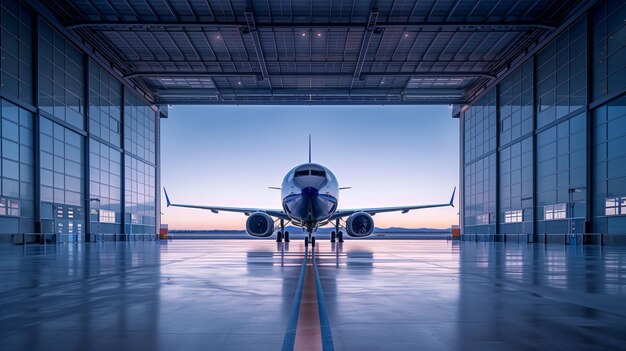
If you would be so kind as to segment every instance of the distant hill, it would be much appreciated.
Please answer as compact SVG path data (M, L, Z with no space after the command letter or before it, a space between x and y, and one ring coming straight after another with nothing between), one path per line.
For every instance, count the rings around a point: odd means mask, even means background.
M404 233L408 234L415 233L450 233L450 229L418 228L403 228L399 227L381 228L376 227L373 233ZM245 230L187 230L171 229L170 232L175 233L245 233ZM302 233L304 229L292 226L288 226L284 229L292 233ZM322 234L328 234L335 229L333 228L320 228L315 232Z

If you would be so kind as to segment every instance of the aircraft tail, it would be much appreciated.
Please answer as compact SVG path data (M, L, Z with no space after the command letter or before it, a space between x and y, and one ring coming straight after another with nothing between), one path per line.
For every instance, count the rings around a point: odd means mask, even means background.
M309 150L308 157L308 162L310 163L312 162L311 151L311 134L309 134L309 145L308 152Z

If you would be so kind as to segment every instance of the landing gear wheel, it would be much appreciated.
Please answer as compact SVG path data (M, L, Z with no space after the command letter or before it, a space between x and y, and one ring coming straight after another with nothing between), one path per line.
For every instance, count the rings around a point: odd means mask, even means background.
M278 231L276 235L276 242L281 242L282 240L282 232L280 231Z
M315 237L312 237L311 240L312 247L315 247Z
M343 232L341 231L339 231L337 235L338 241L339 242L344 242L343 237Z
M290 242L289 236L289 232L287 231L285 231L283 237L284 237L284 241L286 242Z
M309 242L309 241L308 237L305 237L305 247L307 247Z
M331 231L330 239L331 240L329 241L334 243L336 240L336 235L335 231Z

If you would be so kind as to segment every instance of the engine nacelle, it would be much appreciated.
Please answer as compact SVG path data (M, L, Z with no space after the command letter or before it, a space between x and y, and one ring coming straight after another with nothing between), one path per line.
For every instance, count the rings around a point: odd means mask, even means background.
M250 215L247 219L246 224L246 230L249 235L256 237L268 237L272 235L274 230L274 223L271 217L265 213L261 212L255 212Z
M364 212L357 212L348 217L346 225L347 234L351 237L364 237L368 236L372 234L374 230L374 221L370 215Z

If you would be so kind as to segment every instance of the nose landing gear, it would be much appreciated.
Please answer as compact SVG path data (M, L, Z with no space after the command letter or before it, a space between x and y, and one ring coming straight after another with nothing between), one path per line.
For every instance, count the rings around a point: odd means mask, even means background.
M315 237L312 236L312 232L310 232L309 231L308 236L305 237L305 248L310 242L312 247L315 247Z

